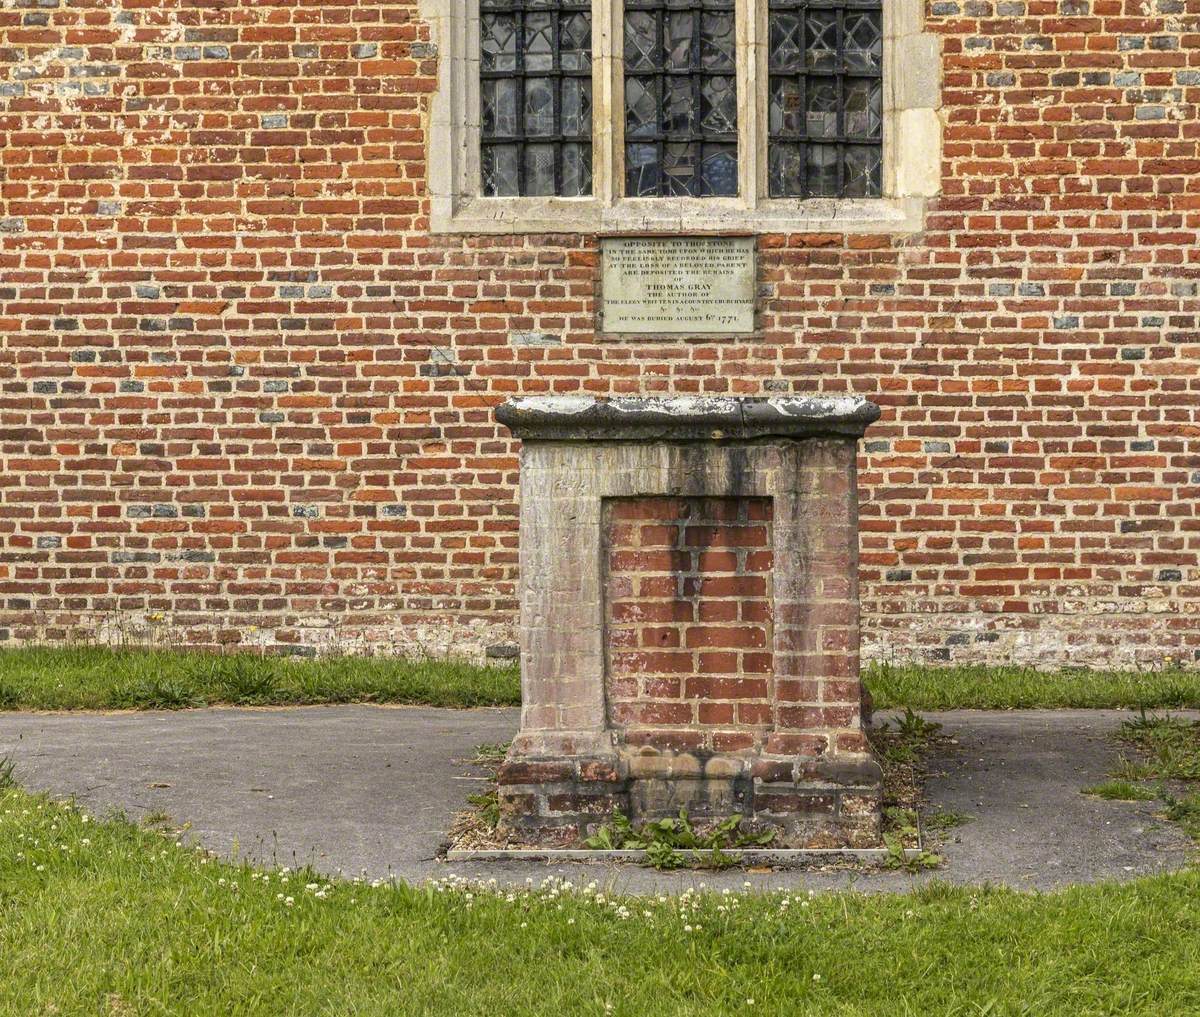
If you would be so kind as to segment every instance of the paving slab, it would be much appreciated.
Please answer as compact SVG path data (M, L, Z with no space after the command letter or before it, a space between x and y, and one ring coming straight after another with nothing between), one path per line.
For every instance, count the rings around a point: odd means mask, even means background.
M798 870L659 873L631 865L515 861L447 863L437 858L454 815L481 782L467 762L478 744L509 741L518 726L516 709L463 710L343 705L271 709L220 708L180 712L0 714L0 757L11 754L24 787L76 797L97 815L118 808L134 819L161 813L190 826L189 837L220 853L283 865L311 864L325 872L418 880L452 874L511 883L557 875L627 891L677 891L694 884L822 889L901 890L930 879L1042 889L1101 880L1120 880L1179 868L1196 859L1195 846L1150 803L1107 802L1084 797L1079 789L1103 779L1120 752L1112 736L1129 713L1118 711L957 711L924 713L959 742L934 755L928 794L934 807L969 814L972 820L949 834L943 869L922 874L852 870Z

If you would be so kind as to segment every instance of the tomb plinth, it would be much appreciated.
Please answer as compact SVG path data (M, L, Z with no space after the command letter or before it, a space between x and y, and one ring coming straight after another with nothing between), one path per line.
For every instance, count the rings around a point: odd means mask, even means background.
M856 443L880 409L859 398L661 398L597 400L581 396L514 399L500 407L496 418L521 439L520 500L521 726L498 775L502 833L516 843L574 846L617 810L637 821L677 814L682 806L701 822L740 814L748 828L776 829L776 846L871 846L879 841L881 772L863 730L859 656Z

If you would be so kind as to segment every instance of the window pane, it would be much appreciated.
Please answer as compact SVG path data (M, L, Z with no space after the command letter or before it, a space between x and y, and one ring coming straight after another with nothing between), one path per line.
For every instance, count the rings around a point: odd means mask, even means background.
M626 0L624 18L624 49L626 140L626 195L633 197L676 196L707 197L738 193L735 28L733 0Z
M591 194L592 64L590 3L585 0L480 0L481 187L483 196L551 195L576 196Z
M882 163L882 14L880 0L833 0L816 8L804 0L769 0L768 85L769 180L771 197L878 197L881 193Z

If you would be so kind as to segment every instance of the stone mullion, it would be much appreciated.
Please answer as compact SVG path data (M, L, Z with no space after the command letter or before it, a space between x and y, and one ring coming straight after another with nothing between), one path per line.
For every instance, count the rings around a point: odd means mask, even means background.
M766 0L736 0L735 15L735 69L737 93L739 198L746 208L757 208L761 195L766 195L768 183L766 156L767 138L766 134L768 86L766 44Z
M593 50L593 130L592 134L593 196L603 207L610 207L617 203L623 192L622 182L624 174L624 109L623 62L620 48L623 38L623 5L621 0L592 0Z

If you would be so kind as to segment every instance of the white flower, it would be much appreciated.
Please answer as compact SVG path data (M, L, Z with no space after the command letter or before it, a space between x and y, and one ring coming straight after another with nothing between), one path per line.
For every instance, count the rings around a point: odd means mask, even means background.
M821 981L821 975L818 973L814 973L811 979L815 982Z
M289 907L293 906L295 902L293 897L289 896L284 899L284 905Z

